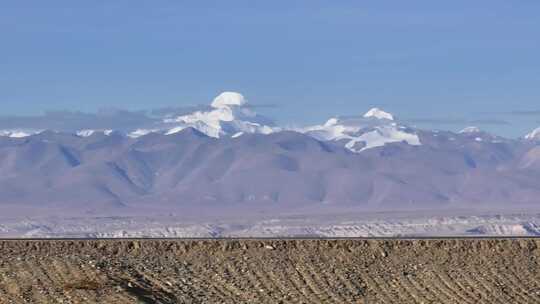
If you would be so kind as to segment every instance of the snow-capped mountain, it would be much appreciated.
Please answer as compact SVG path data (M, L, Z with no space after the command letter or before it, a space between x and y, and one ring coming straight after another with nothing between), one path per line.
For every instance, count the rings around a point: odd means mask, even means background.
M540 127L539 127L526 135L525 138L527 140L536 141L540 141Z
M536 181L540 175L539 148L522 141L499 142L476 141L456 133L437 133L402 129L396 124L376 124L376 118L370 118L372 125L360 117L367 131L356 122L346 119L330 121L322 130L337 140L320 140L311 135L288 131L274 132L270 134L245 134L233 140L227 137L212 138L191 127L170 135L156 132L133 138L117 133L107 136L95 133L86 137L47 131L18 140L0 137L0 211L3 215L28 209L51 214L59 207L64 213L125 213L131 210L163 212L174 210L184 213L205 210L210 214L219 214L220 210L273 210L278 213L285 210L316 210L320 208L358 208L362 210L399 210L476 207L528 207L537 205L540 190ZM397 140L396 134L385 134L386 129L412 136L417 132L423 143L415 145ZM373 145L360 153L352 153L344 145L361 141Z
M237 137L245 133L252 133L271 134L275 129L274 124L268 119L257 114L247 107L247 101L241 93L231 92L223 92L213 100L210 111L197 111L191 114L163 120L166 123L179 125L169 130L165 133L170 135L189 127L194 128L211 137L218 138L224 136L232 136Z
M499 143L507 140L485 132L476 127L468 127L457 133L451 132L443 136L436 131L422 130L405 125L394 115L379 108L373 108L362 115L330 118L324 124L297 128L282 128L275 125L272 120L256 113L242 94L235 92L223 92L213 99L209 106L193 106L185 109L167 112L151 118L146 116L141 120L140 113L130 117L126 111L117 110L110 113L101 114L100 118L105 122L105 126L96 126L96 128L82 128L70 131L80 137L90 137L96 133L108 135L114 133L120 133L130 138L138 138L153 133L172 135L188 128L193 128L210 137L217 138L227 137L232 138L237 138L247 134L262 134L266 135L283 131L295 131L309 136L321 141L330 141L342 146L351 151L357 153L394 143L402 143L414 146L422 146L424 141L440 142L442 138L447 138L456 144L463 143L460 139L466 142L482 142ZM0 131L0 135L15 138L27 137L40 132L23 127ZM119 130L106 128L113 119L111 115L120 120L126 120L126 126ZM540 127L524 137L529 140L540 140ZM70 115L69 120L73 120Z
M359 208L363 210L390 210L399 209L467 207L472 203L485 207L534 206L540 194L536 181L540 175L540 148L523 140L503 139L471 126L460 132L422 130L406 126L395 116L378 108L373 108L363 115L331 118L323 124L297 129L278 128L268 119L255 113L241 93L225 92L216 97L208 108L193 110L149 121L139 126L132 123L121 131L102 128L83 128L69 133L52 131L34 132L23 128L0 132L0 213L14 212L14 206L52 212L52 207L77 213L135 210L180 210L184 212L206 208L219 215L220 208L265 210L273 208L279 213L284 210L315 210L319 208ZM531 140L538 139L540 131L536 130L526 137ZM25 137L21 141L9 137Z
M314 126L303 129L306 134L311 136L320 140L343 142L345 147L350 150L357 153L371 148L383 146L388 143L400 142L404 142L410 145L421 145L420 139L413 129L399 124L394 121L394 116L377 108L373 108L361 117L332 118L322 125Z
M269 119L256 113L249 107L247 99L241 93L231 92L223 92L212 100L209 110L201 110L175 117L165 118L160 122L153 125L124 132L128 137L137 138L152 133L158 133L169 135L177 133L187 128L193 128L212 138L228 137L236 138L245 134L270 134L288 129L278 127ZM382 146L388 143L403 142L412 145L421 145L420 139L414 130L396 122L393 115L378 108L373 108L362 116L345 118L341 117L329 119L325 124L307 127L293 130L313 137L320 140L341 142L349 150L358 153L371 148ZM81 137L88 137L98 132L107 135L111 134L114 130L98 129L82 129L74 133ZM15 137L26 137L33 133L16 132L7 133L1 135Z
M381 119L394 120L394 116L393 115L378 108L372 108L366 113L365 113L363 117L366 118L374 118Z

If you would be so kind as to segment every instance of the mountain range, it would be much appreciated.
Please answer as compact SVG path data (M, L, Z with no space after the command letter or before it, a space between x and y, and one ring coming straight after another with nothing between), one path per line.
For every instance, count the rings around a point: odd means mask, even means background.
M423 130L402 124L394 115L376 108L356 117L335 117L320 125L292 129L279 127L269 119L255 113L240 93L226 92L216 97L209 108L164 119L153 127L127 131L90 129L73 132L13 130L0 131L0 211L4 214L23 214L30 211L40 214L112 214L166 212L202 213L219 215L223 212L261 212L274 213L301 212L314 213L329 210L358 210L373 211L477 208L482 209L506 209L537 208L540 204L540 129L520 139L507 139L470 127L459 132Z

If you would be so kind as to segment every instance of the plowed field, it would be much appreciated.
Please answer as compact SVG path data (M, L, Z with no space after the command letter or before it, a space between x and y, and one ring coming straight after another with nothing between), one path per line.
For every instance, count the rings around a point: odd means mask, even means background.
M466 303L540 303L540 239L434 239L430 240L51 240L47 241L31 240L0 241L0 303Z

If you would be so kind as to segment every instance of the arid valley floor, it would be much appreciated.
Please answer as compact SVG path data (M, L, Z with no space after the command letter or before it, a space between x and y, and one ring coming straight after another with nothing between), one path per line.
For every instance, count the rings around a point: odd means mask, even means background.
M0 303L335 303L540 303L540 239L530 238L462 238L458 239L322 239L274 240L270 239L190 240L175 239L73 240L0 240Z

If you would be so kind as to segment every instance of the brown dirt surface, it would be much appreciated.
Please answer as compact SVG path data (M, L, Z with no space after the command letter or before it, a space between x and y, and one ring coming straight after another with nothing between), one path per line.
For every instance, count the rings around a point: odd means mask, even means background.
M0 303L333 303L499 303L540 303L540 239L427 239L421 240L46 240L0 240Z

